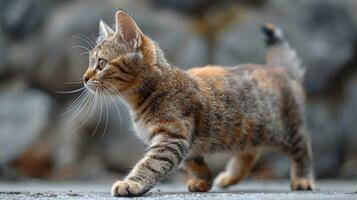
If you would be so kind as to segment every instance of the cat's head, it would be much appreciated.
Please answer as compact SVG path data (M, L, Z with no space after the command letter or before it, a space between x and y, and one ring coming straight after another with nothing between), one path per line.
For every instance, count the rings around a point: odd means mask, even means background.
M97 90L104 89L108 89L108 87L114 87L120 92L128 90L142 82L146 74L147 74L155 68L158 58L156 45L151 39L144 35L138 26L130 16L125 12L120 10L116 12L116 26L114 30L102 21L100 21L99 26L100 31L96 46L89 54L89 65L83 77L84 82L86 87L95 92Z

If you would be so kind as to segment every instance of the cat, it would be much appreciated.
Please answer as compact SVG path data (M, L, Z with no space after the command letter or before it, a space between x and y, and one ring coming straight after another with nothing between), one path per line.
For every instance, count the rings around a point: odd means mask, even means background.
M313 165L310 141L303 116L304 110L304 90L302 85L304 69L298 56L285 40L282 31L272 24L263 25L262 31L265 35L268 48L266 56L266 65L246 64L232 67L210 66L195 68L185 71L171 65L167 61L157 43L144 34L132 18L125 11L119 10L115 14L116 26L115 31L101 20L99 25L100 31L96 46L89 54L89 66L83 77L84 85L93 92L104 90L110 93L120 95L127 104L131 112L137 135L149 146L144 156L124 179L115 182L111 190L112 196L138 196L146 193L167 174L180 167L188 171L190 178L187 184L188 190L192 192L208 192L214 183L223 188L236 184L246 177L263 149L270 147L274 148L290 157L292 162L291 171L291 190L314 190ZM217 152L230 152L232 156L224 171L220 173L214 181L203 155Z

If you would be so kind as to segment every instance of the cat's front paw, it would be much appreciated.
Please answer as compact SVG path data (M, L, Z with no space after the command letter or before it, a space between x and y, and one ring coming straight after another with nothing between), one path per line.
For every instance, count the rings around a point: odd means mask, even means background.
M119 180L113 184L111 191L111 195L116 197L127 196L125 197L132 196L138 196L142 195L148 191L148 189L143 186L145 185L140 184L140 183L129 180L121 181Z

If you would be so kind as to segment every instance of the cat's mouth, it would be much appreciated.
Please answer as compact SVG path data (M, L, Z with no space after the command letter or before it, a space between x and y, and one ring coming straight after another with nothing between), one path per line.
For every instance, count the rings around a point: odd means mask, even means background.
M92 80L88 81L88 82L84 84L87 89L89 89L90 92L95 93L97 89L98 90L101 86L102 85L101 81L95 80Z

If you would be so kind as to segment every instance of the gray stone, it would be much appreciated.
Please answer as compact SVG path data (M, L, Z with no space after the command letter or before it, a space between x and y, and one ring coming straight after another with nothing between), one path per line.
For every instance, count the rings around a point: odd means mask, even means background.
M34 29L36 29L44 18L43 14L45 13L45 8L43 3L39 0L20 0L6 1L6 0L2 2L1 11L0 23L4 29L3 29L9 38L16 39L21 39L35 32Z
M315 165L315 173L317 177L334 177L338 175L338 170L341 166L341 148L343 144L341 140L344 136L339 119L338 111L333 110L327 102L321 101L314 102L310 101L307 107L307 117L308 125L312 143L312 147L314 155Z
M0 138L1 136L0 145L0 166L16 158L20 154L35 140L40 136L49 124L49 119L52 105L51 100L48 96L37 90L26 90L26 85L20 81L15 81L2 86L0 96Z
M6 73L9 69L7 68L8 58L8 52L6 50L5 44L6 42L4 38L3 33L1 31L1 27L0 30L0 75L2 75Z
M341 144L339 151L343 153L344 157L340 159L344 161L340 171L340 176L346 178L357 177L357 171L355 170L357 165L357 160L356 156L357 152L357 141L356 128L355 126L357 123L357 76L356 75L346 84L345 95L345 99L341 105L340 114L340 119L341 135L338 139Z

